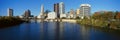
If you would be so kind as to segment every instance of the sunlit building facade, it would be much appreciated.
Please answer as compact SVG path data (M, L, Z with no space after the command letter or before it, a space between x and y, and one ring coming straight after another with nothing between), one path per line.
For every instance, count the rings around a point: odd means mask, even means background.
M60 2L59 4L59 8L60 18L65 17L65 7L63 2Z
M90 18L90 17L91 5L89 4L81 4L80 7L80 12L81 18L85 18L84 17Z
M8 16L13 16L13 9L9 8L8 7L7 13L8 11Z
M47 19L53 19L57 18L57 14L54 12L49 12L48 15Z
M74 18L75 11L72 9L70 11L70 18Z
M37 18L44 18L44 7L45 6L41 5L41 9L40 13Z
M80 15L80 9L77 9L76 12L76 16L79 17Z

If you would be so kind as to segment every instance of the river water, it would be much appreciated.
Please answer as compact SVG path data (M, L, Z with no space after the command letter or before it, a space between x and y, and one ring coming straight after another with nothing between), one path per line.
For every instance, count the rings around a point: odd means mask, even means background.
M76 23L62 22L32 22L30 23L22 23L22 24L7 28L0 29L0 40L120 40L120 32L118 31L109 30L105 29L95 28L90 26L86 26L80 25Z

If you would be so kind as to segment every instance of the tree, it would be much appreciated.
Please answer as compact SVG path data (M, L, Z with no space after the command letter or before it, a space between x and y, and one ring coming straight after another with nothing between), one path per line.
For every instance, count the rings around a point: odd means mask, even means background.
M117 12L116 15L116 19L120 19L120 12Z
M102 17L106 20L109 20L114 18L113 12L109 11L110 12L104 12Z
M78 17L77 15L76 19L80 19L79 15Z
M98 12L95 12L92 16L93 19L99 19L101 16L102 15Z

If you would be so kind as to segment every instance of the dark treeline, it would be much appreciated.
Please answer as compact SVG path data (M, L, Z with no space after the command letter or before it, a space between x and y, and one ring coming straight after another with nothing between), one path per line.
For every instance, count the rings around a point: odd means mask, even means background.
M25 21L22 20L18 17L11 17L3 16L5 17L0 17L0 28L3 28L11 26L17 25Z

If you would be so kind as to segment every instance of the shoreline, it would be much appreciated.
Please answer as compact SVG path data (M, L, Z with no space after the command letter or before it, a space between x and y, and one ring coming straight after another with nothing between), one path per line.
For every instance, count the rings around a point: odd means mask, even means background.
M90 21L86 20L88 21L84 20L80 21L81 20L77 20L77 23L81 25L88 25L99 28L103 28L104 29L105 28L106 29L119 30L120 32L120 28L117 28L120 26L115 26L118 24L114 25L113 26L112 22L108 23L106 22L105 24L105 21L101 21L95 22L92 21L92 22L89 20Z
M65 22L76 23L77 20L73 19L62 19L62 22Z
M21 18L13 17L3 17L1 18L0 19L0 28L5 28L13 26L18 25L26 21L19 19Z

